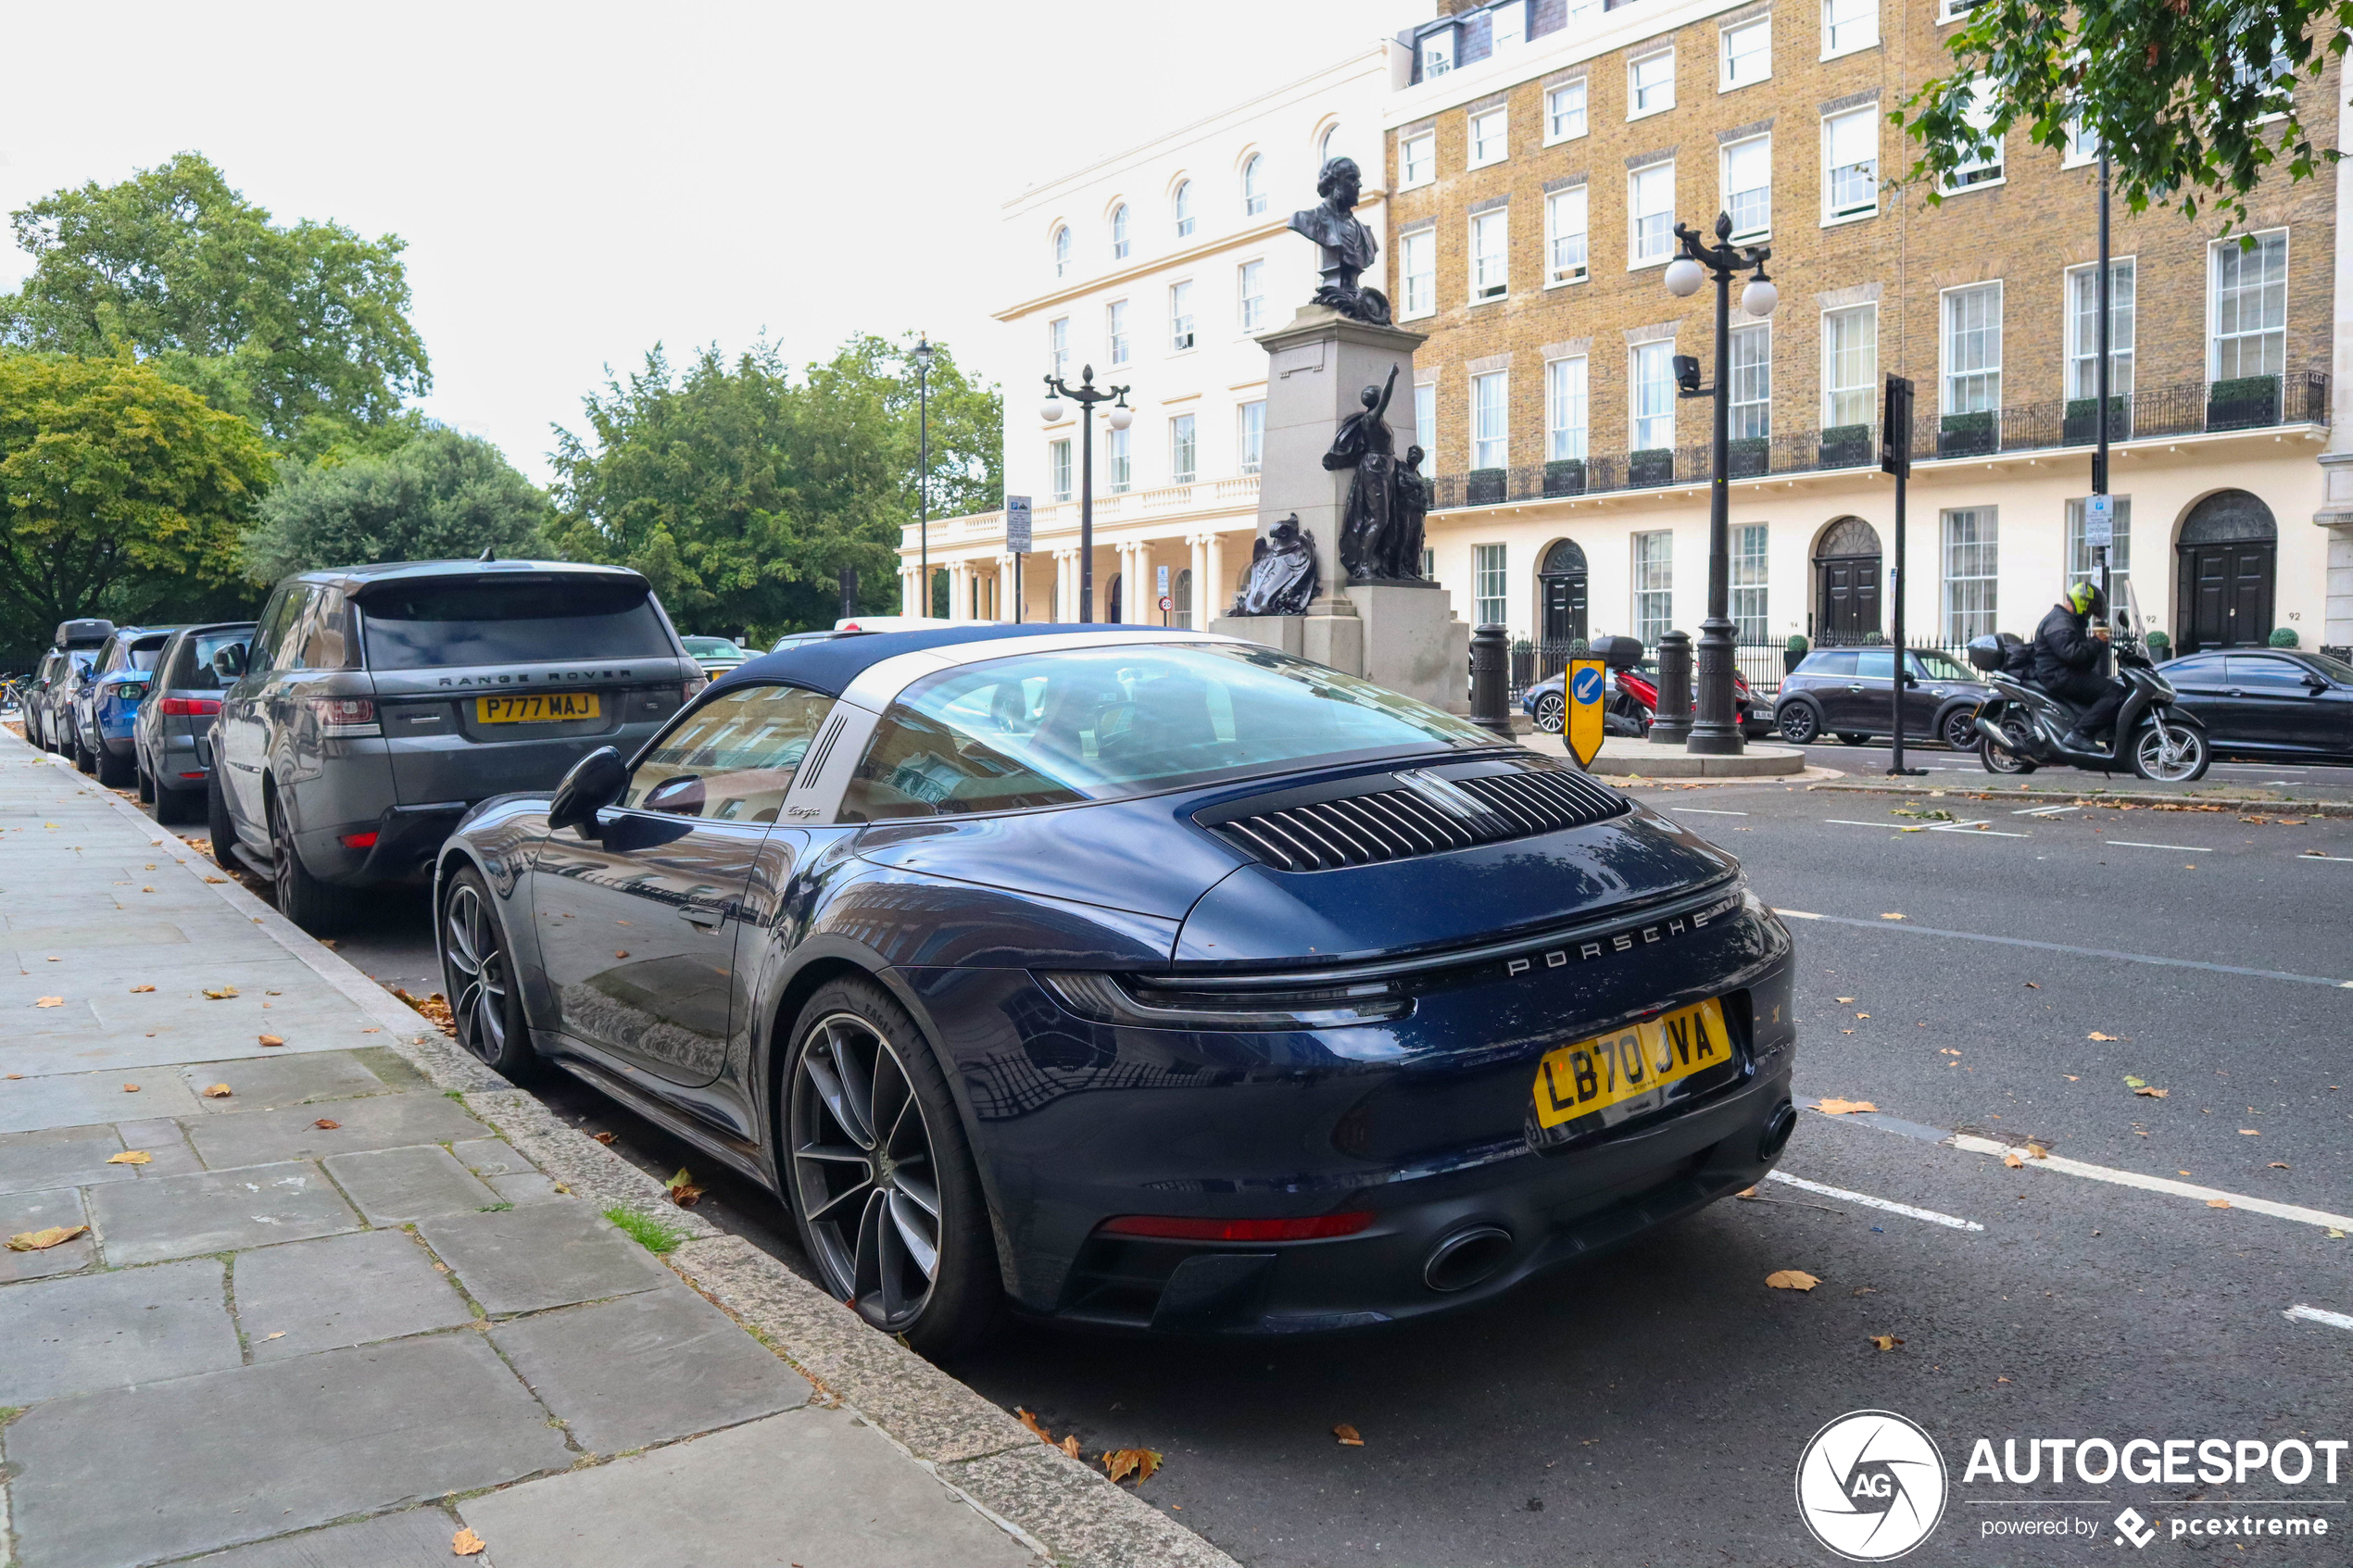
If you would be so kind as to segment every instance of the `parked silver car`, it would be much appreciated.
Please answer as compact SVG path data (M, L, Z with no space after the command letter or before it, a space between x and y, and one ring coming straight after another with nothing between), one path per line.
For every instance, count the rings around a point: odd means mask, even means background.
M48 750L73 758L75 730L71 719L73 695L94 667L97 651L117 629L111 621L94 618L68 621L57 626L52 648L36 671L33 689L27 705L27 738Z
M188 627L173 634L160 651L148 696L139 708L133 729L133 760L140 800L152 804L157 822L171 825L202 817L211 761L210 736L225 684L218 661L226 649L238 648L229 662L240 658L255 629L255 622L236 621Z
M208 809L215 858L270 873L280 910L311 932L330 931L347 916L353 888L429 879L434 854L452 827L476 803L507 792L550 789L581 755L606 745L630 755L706 683L642 575L623 569L538 561L434 561L334 569L301 574L278 583L242 657L225 648L227 684L214 727Z

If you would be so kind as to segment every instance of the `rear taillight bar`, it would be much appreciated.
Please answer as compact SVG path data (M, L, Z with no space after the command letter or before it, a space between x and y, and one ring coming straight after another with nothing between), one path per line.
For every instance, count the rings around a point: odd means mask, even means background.
M220 709L220 700L212 698L167 696L160 700L159 713L168 717L217 716Z

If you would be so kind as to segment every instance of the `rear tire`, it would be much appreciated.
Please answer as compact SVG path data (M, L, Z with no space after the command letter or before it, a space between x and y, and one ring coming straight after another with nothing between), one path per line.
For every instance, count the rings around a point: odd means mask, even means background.
M1821 733L1819 717L1809 703L1795 700L1783 708L1779 717L1779 727L1783 739L1793 745L1804 746L1813 743Z
M834 1297L926 1357L945 1356L978 1344L999 1326L1003 1299L993 1234L965 1130L932 1051L910 1017L874 982L861 977L830 981L813 995L794 1020L780 1102L779 1159L787 1199L806 1249Z
M244 868L236 851L237 834L234 822L226 800L224 785L217 769L208 776L206 786L206 810L212 858L220 869L234 875Z
M1987 772L2001 775L2020 775L2035 771L2039 764L2021 753L2015 753L1996 745L1989 738L1981 735L1978 747L1982 766ZM1999 722L2004 734L2016 738L2022 746L2028 732L2024 721L2012 713Z
M438 913L444 990L456 1024L459 1045L511 1082L522 1085L537 1074L545 1063L531 1041L510 946L494 899L479 872L467 866L449 880Z
M1864 732L1840 732L1838 738L1845 745L1857 747L1868 745L1872 738L1870 734Z
M149 777L149 781L154 796L155 819L160 823L170 825L183 824L195 820L201 814L201 802L191 797L197 792L166 786Z
M347 923L353 901L348 889L325 883L312 875L303 863L282 809L273 794L265 797L265 809L271 844L273 895L278 911L313 936L336 935Z
M137 797L141 804L154 806L157 801L157 789L151 776L141 763L134 751L133 763ZM161 820L160 811L157 820Z

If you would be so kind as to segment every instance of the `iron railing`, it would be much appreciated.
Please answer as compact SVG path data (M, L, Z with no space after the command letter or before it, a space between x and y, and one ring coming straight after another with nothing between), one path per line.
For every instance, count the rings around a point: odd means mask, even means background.
M2290 425L2329 423L2330 377L2323 372L2300 372L2146 388L2111 399L2110 440L2118 443ZM1710 447L1698 444L1434 476L1432 509L1439 510L1647 489L1706 485L1712 473ZM1913 435L1915 460L1927 461L2091 445L2095 438L2096 399L2076 398L2025 404L1980 413L1917 416ZM1874 467L1878 460L1876 425L1857 424L1730 442L1729 467L1733 480Z
M1507 667L1507 699L1516 707L1528 688L1562 672L1570 658L1587 652L1587 642L1541 639L1515 635L1510 642ZM1790 656L1785 638L1772 639L1743 639L1736 643L1735 668L1759 703L1768 703L1778 693L1788 667L1796 660ZM1935 650L1946 653L1965 669L1968 665L1966 645L1926 636L1906 638L1906 646L1914 651ZM1873 633L1852 637L1827 637L1812 640L1806 652L1813 648L1884 647L1890 643L1884 635ZM1647 646L1641 669L1647 675L1655 676L1655 650Z

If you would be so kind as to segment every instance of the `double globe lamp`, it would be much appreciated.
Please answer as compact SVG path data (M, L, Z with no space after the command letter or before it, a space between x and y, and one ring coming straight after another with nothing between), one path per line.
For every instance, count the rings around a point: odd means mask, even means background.
M1080 603L1078 619L1081 624L1093 622L1092 457L1092 408L1099 403L1116 400L1106 414L1107 422L1114 431L1125 431L1132 424L1133 411L1124 402L1128 386L1094 387L1091 365L1083 367L1081 386L1073 389L1057 374L1043 377L1049 392L1039 407L1042 420L1051 426L1066 417L1065 399L1078 406L1081 427L1080 478Z

